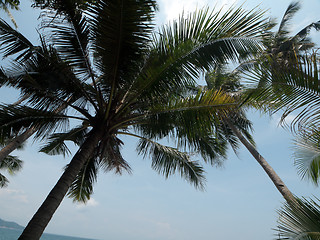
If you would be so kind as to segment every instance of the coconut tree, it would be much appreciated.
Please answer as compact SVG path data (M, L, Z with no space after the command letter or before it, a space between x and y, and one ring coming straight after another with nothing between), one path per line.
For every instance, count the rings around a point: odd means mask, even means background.
M297 1L291 3L287 8L279 24L278 29L274 32L272 32L272 27L276 25L275 23L271 23L271 30L266 33L265 37L263 42L266 47L264 54L276 61L272 62L278 66L287 67L295 63L298 55L313 48L315 45L312 41L308 36L312 29L319 30L320 28L320 21L314 22L308 25L299 31L295 34L290 33L291 22L294 16L301 8L301 4Z
M16 22L9 9L10 7L10 9L19 10L20 1L18 0L1 0L0 3L0 9L4 10L10 18L15 27L17 28L17 26Z
M301 176L308 176L315 181L315 173L309 171L315 163L310 156L314 156L316 143L315 138L319 122L318 106L319 92L318 81L319 77L318 70L318 59L317 52L313 50L314 44L308 36L311 29L319 30L320 26L320 21L311 23L296 34L291 36L288 25L296 12L300 9L300 5L297 1L289 5L279 25L279 29L275 33L270 32L264 42L266 46L266 53L263 58L260 58L253 71L245 74L251 84L246 87L250 88L247 92L252 99L251 104L257 104L256 106L271 113L283 111L280 123L284 126L287 126L285 119L293 113L297 114L290 126L290 130L295 134L299 135L297 140L296 157L295 163ZM309 156L307 161L302 161L303 156ZM305 149L306 143L310 146ZM312 152L307 153L308 148Z
M258 163L262 167L285 200L290 203L296 203L296 200L294 196L279 176L260 153L258 152L252 139L250 135L245 131L238 128L234 123L241 121L247 121L244 114L245 110L248 106L244 105L239 105L239 109L233 114L229 114L228 116L224 118L222 122L225 128L229 128L230 130L237 138L247 149ZM212 89L221 90L234 97L237 98L239 103L243 103L243 97L246 98L246 95L242 96L243 87L241 84L241 73L237 69L233 71L227 71L226 64L218 64L214 70L206 74L205 80L207 85L204 89ZM241 116L241 120L235 121L233 120L238 118L238 116Z
M319 60L316 54L312 54L299 58L294 68L282 69L276 69L272 67L272 60L270 59L271 64L262 64L258 67L252 73L247 75L252 82L251 91L251 97L261 106L262 106L272 113L281 112L281 119L280 123L284 126L289 128L297 138L295 145L295 163L298 168L298 172L303 178L307 177L315 183L318 183L319 173L319 156L317 148L319 148L319 108L320 104L319 97ZM294 116L289 126L285 121L288 116Z
M69 152L65 141L72 141L78 145L79 149L75 154L57 183L27 226L19 239L39 239L42 233L66 194L80 201L88 200L99 169L119 173L130 170L129 163L121 156L121 148L124 143L120 136L125 135L140 139L137 149L139 154L152 159L152 167L167 177L178 171L182 176L199 188L203 187L204 179L203 170L199 162L191 160L188 151L199 153L206 161L215 164L217 157L225 155L225 142L232 138L226 136L227 132L220 128L221 119L236 106L235 99L219 91L209 90L186 98L180 94L193 85L195 81L204 70L208 70L217 63L228 59L235 60L244 53L257 51L260 47L257 37L266 25L261 11L246 11L240 8L230 9L223 13L219 12L215 13L205 9L181 18L162 28L157 32L153 32L152 20L157 6L154 0L101 1L90 2L85 8L76 8L73 1L55 1L60 7L57 12L47 12L43 16L44 35L41 37L42 45L35 47L20 34L2 22L0 37L4 44L3 50L6 56L17 54L16 60L2 72L3 83L20 89L23 96L29 97L23 104L2 106L0 110L0 136L7 136L12 133L17 135L26 129L36 128L35 138L40 139L49 138L42 151L52 154ZM157 141L165 137L170 137L176 140L176 147L164 146ZM70 120L80 123L67 127Z

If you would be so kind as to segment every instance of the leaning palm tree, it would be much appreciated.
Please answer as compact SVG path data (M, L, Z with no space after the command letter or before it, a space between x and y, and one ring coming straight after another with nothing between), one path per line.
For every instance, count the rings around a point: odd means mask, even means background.
M290 31L290 24L295 14L299 11L301 7L300 3L297 1L289 4L279 24L278 29L274 32L272 32L273 27L277 24L271 22L271 30L266 33L263 41L266 48L264 54L275 60L273 64L277 64L277 67L284 67L292 66L296 61L296 57L301 53L312 49L315 45L312 41L308 36L311 30L311 29L320 30L320 21L314 22L308 25L302 29L297 33L293 35Z
M289 128L296 137L294 158L298 171L302 178L308 178L317 185L320 176L319 171L319 133L320 119L319 110L320 103L319 80L319 60L317 54L315 53L310 55L306 55L297 59L296 63L294 68L289 68L286 70L273 68L272 60L270 59L271 64L262 64L258 67L252 73L247 75L252 82L251 91L250 89L252 99L260 106L262 106L272 113L282 111L280 123L284 126ZM288 116L293 116L293 119L289 125L286 121Z
M260 46L257 38L266 25L261 11L247 12L240 8L227 10L224 14L210 12L205 9L181 18L162 28L157 32L153 32L152 22L157 5L154 0L94 1L83 8L77 8L73 5L74 1L57 1L59 11L47 12L43 16L44 34L41 38L42 46L34 46L21 35L3 22L0 34L0 38L4 43L4 56L19 55L10 67L6 67L2 74L3 83L20 89L23 96L28 96L27 100L18 105L3 105L0 109L0 136L17 135L26 129L36 128L35 138L49 140L41 150L50 154L68 153L66 141L72 141L78 145L79 149L75 154L59 180L25 229L19 239L39 239L54 213L67 193L76 200L85 201L89 199L99 169L119 173L130 170L129 163L121 156L121 148L124 143L120 137L124 135L139 138L137 149L140 155L152 158L152 168L168 177L178 171L182 177L202 189L204 182L203 170L199 162L193 160L187 152L198 153L207 161L215 165L219 156L225 156L225 142L232 138L225 136L228 132L220 128L221 119L236 107L235 99L220 91L210 90L185 98L180 94L193 85L201 73L218 63L228 59L235 60L243 54L259 50ZM158 141L166 136L175 139L177 147L163 146ZM68 128L70 120L77 123Z
M244 114L245 105L241 105L234 114L231 114L223 119L224 127L230 129L231 131L240 141L247 149L264 170L280 193L288 203L296 204L296 200L294 196L279 176L260 153L257 150L255 146L253 141L248 133L234 124L235 123L234 119L237 119L239 115L242 118L237 121L247 121ZM237 98L239 103L243 103L241 92L242 94L243 87L240 81L241 77L241 73L237 69L229 73L226 69L225 64L218 64L214 70L206 74L205 80L207 85L206 88L211 89L218 89L223 91Z
M4 10L10 18L15 27L17 28L17 24L9 9L10 8L15 10L19 10L20 1L18 0L0 0L0 9Z
M255 66L255 70L245 73L250 82L248 93L256 106L272 113L283 111L280 123L287 127L286 120L289 115L297 114L291 124L290 129L293 133L298 135L295 163L302 177L308 177L315 182L317 173L311 171L316 165L314 151L316 142L314 137L317 133L319 126L319 89L318 84L319 74L319 60L316 51L312 50L314 43L307 37L311 29L320 30L320 21L310 24L293 36L289 36L288 24L294 15L300 8L299 2L293 2L287 9L277 31L266 35L270 36L264 42L267 48L266 53ZM306 157L304 162L303 156ZM310 158L311 154L314 157Z

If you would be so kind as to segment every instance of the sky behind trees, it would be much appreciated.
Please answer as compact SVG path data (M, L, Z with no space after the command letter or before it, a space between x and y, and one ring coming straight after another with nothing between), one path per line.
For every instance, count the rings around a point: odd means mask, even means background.
M95 193L87 205L73 204L70 199L65 199L50 223L46 231L50 233L110 240L172 240L216 239L231 240L237 239L256 240L269 240L274 238L272 228L276 227L277 214L275 210L279 208L284 200L255 160L242 147L237 157L231 150L227 161L220 170L207 165L207 186L204 192L198 191L178 176L172 177L166 180L151 169L148 159L144 160L135 153L135 143L129 138L125 138L126 144L123 150L125 158L132 164L133 174L120 176L101 173L95 186ZM50 156L37 152L40 144L29 141L24 151L15 152L25 163L22 171L13 177L9 177L10 183L9 187L0 191L1 218L25 225L33 215L61 174L63 168L72 157ZM301 181L293 165L291 134L277 126L278 116L261 118L259 113L249 113L249 117L254 123L254 137L260 152L274 168L292 192L298 196L319 196L319 190L306 181ZM204 0L195 1L161 0L157 23L164 23L177 16L184 8L185 13L209 4L211 8L216 4L218 9L223 5L230 6L232 1L217 1L212 3ZM38 41L36 31L38 12L28 7L31 3L27 0L22 2L21 11L13 13L20 30L34 42ZM302 9L294 18L293 33L310 23L320 19L317 11L320 6L320 2L315 0L301 1ZM258 5L263 9L268 9L267 14L273 17L280 18L291 1L263 1L247 0L244 4L245 8L250 9ZM0 89L0 102L14 102L16 96L13 90ZM319 39L320 33L311 33L315 40Z

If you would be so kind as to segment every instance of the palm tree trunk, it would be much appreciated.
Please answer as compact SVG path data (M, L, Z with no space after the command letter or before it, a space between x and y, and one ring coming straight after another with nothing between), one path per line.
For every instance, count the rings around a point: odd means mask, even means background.
M0 150L0 164L3 160L3 159L7 157L10 153L16 149L21 145L30 137L36 132L36 129L33 127L28 129L25 132L11 140L5 147ZM27 96L24 97L12 104L14 105L18 105L27 99Z
M274 184L278 190L289 204L297 204L297 201L294 196L281 179L271 166L269 164L250 142L246 139L238 129L227 119L225 119L225 121L234 133L238 138L251 154L258 162L267 174Z
M20 135L19 135L16 137L9 143L3 148L1 149L0 154L0 164L3 160L3 159L7 157L10 153L16 149L24 142L36 132L36 128L33 127L28 129L25 132Z
M93 153L102 136L103 131L96 131L92 130L89 136L75 155L72 159L67 168L62 175L47 197L38 210L34 215L28 224L19 238L19 240L39 240L45 229L52 217L58 207L67 193L69 188L79 172L82 168L88 159Z

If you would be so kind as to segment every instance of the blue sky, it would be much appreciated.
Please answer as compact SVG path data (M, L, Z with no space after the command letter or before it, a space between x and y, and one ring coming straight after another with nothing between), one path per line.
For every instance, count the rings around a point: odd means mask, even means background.
M172 240L216 239L229 240L239 239L254 240L269 240L274 238L272 228L276 227L277 215L275 211L281 206L283 199L261 168L245 149L241 148L237 157L231 150L223 167L218 169L206 165L207 179L206 191L200 192L177 176L166 179L150 169L150 161L142 158L135 153L135 142L127 137L123 154L132 166L133 174L120 176L100 173L92 200L86 205L73 204L71 200L66 198L47 227L46 232L67 235L101 239L102 240ZM30 140L23 151L15 152L25 162L23 170L15 176L10 176L10 184L8 188L0 189L1 218L26 225L62 173L62 169L71 157L48 156L37 152L39 144ZM292 152L292 136L277 125L279 116L270 117L251 112L249 116L254 124L254 137L260 152L277 172L292 192L299 196L319 196L319 190L310 183L300 180L293 165ZM214 6L205 0L195 1L161 0L158 22L163 23L179 14L182 10L191 11L206 5ZM35 29L37 22L38 12L26 7L31 4L24 0L20 12L14 14L20 30L33 41L37 41ZM320 1L310 0L302 2L302 9L296 17L292 28L294 33L311 22L319 20ZM249 9L260 4L261 9L269 9L266 13L279 18L291 1L263 1L247 0L244 4L245 8ZM15 102L15 92L8 89L0 89L0 102ZM216 1L218 7L232 1ZM312 33L315 39L319 39L320 33Z

